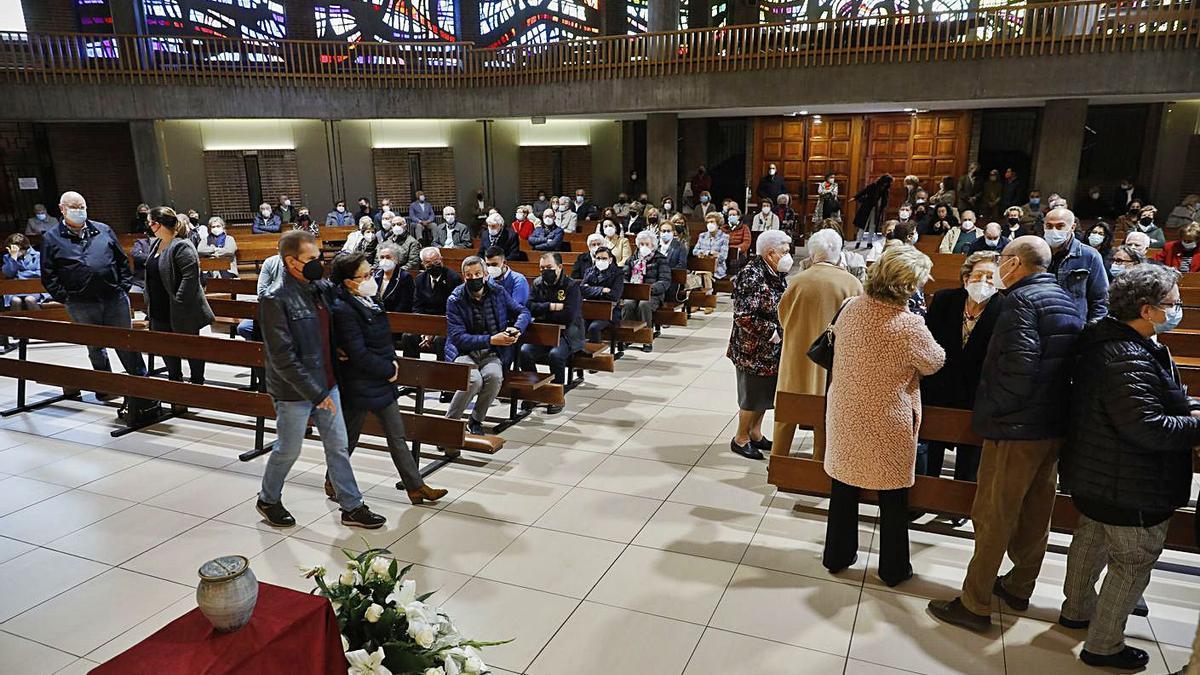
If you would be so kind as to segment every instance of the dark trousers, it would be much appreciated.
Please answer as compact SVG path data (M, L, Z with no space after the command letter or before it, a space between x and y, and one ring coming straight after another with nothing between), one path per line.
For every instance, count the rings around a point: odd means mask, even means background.
M348 452L352 453L357 446L367 415L374 415L379 421L385 433L390 456L404 485L405 489L410 491L420 489L424 484L415 459L406 441L406 432L401 413L396 403L393 402L381 409L370 411L362 409L347 407L345 411L345 422L348 440Z
M560 338L559 344L553 348L541 345L525 344L520 347L520 366L523 371L535 371L537 363L548 363L555 384L564 384L567 365L572 353L570 346L565 338Z
M603 342L602 335L603 331L613 324L611 321L601 320L594 320L589 322L586 329L588 342L598 343Z
M420 335L409 334L405 334L401 341L403 356L407 358L420 358L421 349L420 344L422 339ZM444 360L445 337L440 336L436 336L433 341L433 348L439 361Z
M172 381L183 381L182 361L179 357L167 356L163 355L162 358L168 373L168 379ZM205 362L202 360L189 358L190 378L191 383L201 385L205 383ZM150 330L164 332L179 332L172 330L169 322L151 317L149 320ZM199 335L197 330L193 335Z
M909 561L907 488L878 491L879 511L879 578L890 586L897 584L909 577L912 571ZM825 546L823 556L823 566L834 573L852 565L858 550L858 529L860 489L833 479L829 505Z
M919 445L916 466L916 474L934 477L941 477L945 451L955 446L946 443L930 441ZM956 456L953 479L975 482L977 477L982 448L978 446L965 446L961 445L956 447Z

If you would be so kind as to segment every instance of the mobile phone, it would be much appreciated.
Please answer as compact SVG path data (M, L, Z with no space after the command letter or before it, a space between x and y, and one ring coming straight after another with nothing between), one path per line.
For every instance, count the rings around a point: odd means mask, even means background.
M504 332L509 335L514 337L520 334L520 331L513 327L507 327Z

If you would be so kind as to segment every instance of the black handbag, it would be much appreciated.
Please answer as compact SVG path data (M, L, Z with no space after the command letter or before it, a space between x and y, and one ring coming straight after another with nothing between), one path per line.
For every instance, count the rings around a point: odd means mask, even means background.
M834 355L834 345L835 341L833 328L842 311L849 302L849 298L839 308L829 325L813 343L807 351L806 354L811 361L828 371L832 371Z

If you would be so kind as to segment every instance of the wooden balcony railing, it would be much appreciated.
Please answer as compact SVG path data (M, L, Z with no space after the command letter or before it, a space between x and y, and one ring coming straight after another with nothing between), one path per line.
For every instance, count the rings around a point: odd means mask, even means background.
M211 84L217 81L302 86L306 84L407 89L483 87L874 63L911 63L972 59L1197 49L1200 45L1200 0L1138 0L1134 2L1103 2L1071 0L953 12L849 18L704 29L484 49L461 43L351 43L287 40L268 41L121 35L0 33L0 81L39 84L77 83Z

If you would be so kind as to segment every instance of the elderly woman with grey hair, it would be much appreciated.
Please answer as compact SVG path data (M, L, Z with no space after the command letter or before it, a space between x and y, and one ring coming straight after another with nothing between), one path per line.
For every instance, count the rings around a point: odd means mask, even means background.
M739 411L738 428L729 446L733 452L749 459L763 460L762 450L771 450L771 441L763 436L761 426L766 411L773 408L782 348L783 332L778 311L787 284L786 277L792 266L791 237L779 230L768 230L761 233L756 242L757 256L751 258L733 280L734 289L732 294L734 319L726 356L735 364Z
M1183 314L1177 271L1163 266L1136 264L1115 278L1109 290L1108 315L1085 327L1077 341L1067 439L1060 458L1060 478L1081 516L1069 550L1060 625L1088 631L1080 659L1092 666L1137 669L1148 664L1148 653L1124 642L1125 623L1149 581L1151 571L1162 552L1171 514L1190 500L1193 447L1200 445L1200 405L1188 397L1167 347L1153 338L1178 326ZM1108 572L1098 595L1094 587L1104 567Z
M655 231L643 230L636 235L637 251L626 260L625 267L625 283L644 284L651 286L650 300L639 300L627 299L622 302L622 319L632 321L640 321L647 326L653 325L653 314L662 304L671 281L671 269L665 256L660 252ZM652 343L642 345L642 352L652 352Z

